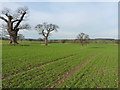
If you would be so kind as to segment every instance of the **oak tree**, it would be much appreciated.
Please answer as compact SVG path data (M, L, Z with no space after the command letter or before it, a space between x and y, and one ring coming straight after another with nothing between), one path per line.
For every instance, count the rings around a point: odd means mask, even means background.
M21 24L23 20L24 22L24 18L25 20L27 13L28 15L28 8L26 7L21 7L23 8L19 8L15 11L13 12L15 13L11 12L11 10L7 8L2 9L0 16L0 20L3 20L5 22L4 29L5 30L6 29L10 37L10 44L13 44L11 43L15 44L19 44L17 41L17 39L18 31L22 29L30 29L30 25L28 24Z
M48 43L48 38L50 35L52 31L58 31L56 30L60 27L54 24L47 24L45 21L43 24L39 24L35 26L35 28L39 33L40 34L44 36L45 44L47 47Z

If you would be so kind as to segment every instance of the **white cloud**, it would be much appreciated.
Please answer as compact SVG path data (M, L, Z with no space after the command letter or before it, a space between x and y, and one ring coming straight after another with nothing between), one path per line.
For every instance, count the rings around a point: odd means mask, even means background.
M117 39L118 37L118 31L116 30L110 30L110 32L108 31L109 32L105 31L104 31L97 33L96 32L91 34L91 37L94 38L113 38Z
M34 9L31 7L29 7L30 11L30 16L27 18L30 18L26 22L30 23L32 27L33 27L31 31L21 31L18 33L22 33L27 37L38 38L40 37L34 29L34 26L40 23L46 22L50 23L54 23L60 26L60 28L58 31L58 32L52 34L51 38L76 38L76 35L81 32L84 32L91 35L92 38L97 37L101 37L105 36L108 37L112 37L117 38L114 36L117 36L117 20L116 18L118 14L117 13L117 9L116 11L112 8L106 8L106 6L102 7L99 8L97 6L95 7L85 7L75 6L76 8L64 7L63 6L62 11L60 7L56 7L52 4L49 5L50 10L52 9L53 12L47 11L47 12L43 10L44 11L41 11ZM19 7L23 6L23 5L16 3L0 3L0 8L4 7L8 6L6 7L12 8L12 10L14 10ZM97 9L94 8L98 8L97 12ZM54 12L57 11L59 12ZM39 8L41 8L40 6Z

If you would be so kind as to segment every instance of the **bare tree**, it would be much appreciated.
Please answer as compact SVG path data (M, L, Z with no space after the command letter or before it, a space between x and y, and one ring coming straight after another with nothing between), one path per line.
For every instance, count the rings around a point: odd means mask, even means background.
M82 46L85 44L87 45L89 43L89 39L90 41L89 35L88 35L84 33L79 33L81 34L78 34L77 38L80 42Z
M82 33L78 34L77 38L80 42L82 46L84 45L84 41L85 33Z
M24 7L23 8L19 8L13 13L15 14L12 13L10 9L6 8L4 8L1 12L0 19L4 21L5 23L4 27L7 31L10 36L10 44L14 43L12 44L18 44L17 39L17 35L19 30L22 29L30 29L30 28L29 24L28 24L21 25L21 22L25 20L24 19L26 15L27 13L28 15L28 8Z
M58 31L56 30L60 27L54 24L47 24L45 21L43 24L39 24L35 26L35 29L40 33L38 34L42 34L44 37L46 47L48 44L48 37L49 37L51 32L54 31Z
M85 41L84 39L86 46L88 44L90 39L89 36L90 35L85 34L85 38L84 36Z
M68 41L65 39L60 41L63 43L66 43Z

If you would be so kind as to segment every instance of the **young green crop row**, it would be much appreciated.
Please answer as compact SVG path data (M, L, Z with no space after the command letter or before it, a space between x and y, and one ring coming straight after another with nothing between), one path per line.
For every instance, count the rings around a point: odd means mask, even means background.
M67 88L117 88L118 86L118 54L117 49L113 47L112 50L110 48L100 51L103 53L92 60L92 61L83 68L77 72L74 76L75 77L72 77L65 81L66 82L58 87Z
M2 62L3 64L2 68L3 72L3 83L2 81L3 88L13 87L18 88L16 87L31 88L44 88L48 87L48 88L56 84L56 82L62 78L73 69L77 66L84 62L85 62L86 59L95 54L100 53L100 55L94 58L87 64L82 68L76 72L75 72L73 77L68 78L61 84L57 87L66 87L77 88L86 87L84 88L91 87L118 87L118 59L117 45L107 44L90 44L90 45L86 47L82 47L78 44L69 44L65 43L67 44L50 44L46 47L42 45L38 44L30 44L30 46L3 46L3 58ZM48 63L48 64L45 65L40 67L34 68L30 70L28 69L30 68L38 66L45 64L46 63ZM76 55L62 59L60 58L74 54ZM60 59L59 61L54 62L55 59ZM48 62L53 62L51 63Z
M42 65L49 62L53 61L60 58L81 52L79 44L52 44L51 46L51 43L48 47L40 45L41 44L34 45L30 44L30 46L3 46L2 60L3 78L12 74L16 74L16 73L29 69L27 68L31 68L37 66Z
M9 77L5 79L3 79L3 87L19 87L23 88L21 87L32 88L30 87L38 88L49 87L55 84L57 80L58 80L63 77L65 76L63 75L67 73L75 67L79 65L80 63L84 62L87 58L96 53L95 51L94 53L94 49L92 53L91 50L85 50L87 51L87 55L86 52L83 52L76 55L72 57L63 59L59 61L55 62L45 66L31 70L28 71L23 73L18 74L14 76Z

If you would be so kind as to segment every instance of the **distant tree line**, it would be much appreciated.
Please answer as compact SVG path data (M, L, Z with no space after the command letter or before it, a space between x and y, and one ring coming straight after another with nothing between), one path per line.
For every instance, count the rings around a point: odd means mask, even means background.
M3 9L0 14L0 20L4 21L6 23L1 24L0 29L1 30L3 31L0 31L0 39L7 40L7 39L1 36L6 36L4 35L9 34L10 38L9 37L10 43L11 44L20 44L16 41L22 39L24 36L23 35L19 36L18 33L20 30L27 29L27 30L31 29L30 25L28 24L24 24L21 22L25 21L27 16L29 12L29 9L26 7L21 7L23 8L18 8L13 14L13 11L12 13L10 9L6 8ZM94 41L94 43L101 43L100 41L96 40L94 40L90 39L89 35L88 35L84 33L82 33L78 34L76 39L74 40L62 39L64 40L48 40L48 38L51 34L53 31L57 31L59 28L59 26L58 25L44 22L44 23L36 25L34 29L36 29L40 35L41 35L45 38L41 39L25 39L23 40L32 41L36 41L41 40L39 41L44 41L46 46L49 44L47 43L80 43L82 46L87 45L92 42ZM120 42L119 40L112 40L112 42L119 44ZM109 43L106 41L110 41L108 40L102 40L102 43Z

